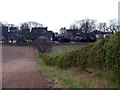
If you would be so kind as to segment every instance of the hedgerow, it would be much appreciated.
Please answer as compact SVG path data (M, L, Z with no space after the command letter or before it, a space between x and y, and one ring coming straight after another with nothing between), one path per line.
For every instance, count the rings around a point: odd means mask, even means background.
M70 52L54 57L53 57L46 55L43 57L43 59L46 65L57 66L61 68L65 68L73 66L75 67L86 68L86 69L88 68L92 68L96 70L102 70L106 71L106 70L114 72L115 74L119 74L120 76L120 32L117 33L107 38L103 38L98 41L94 43L90 44L87 46L79 50L74 51Z

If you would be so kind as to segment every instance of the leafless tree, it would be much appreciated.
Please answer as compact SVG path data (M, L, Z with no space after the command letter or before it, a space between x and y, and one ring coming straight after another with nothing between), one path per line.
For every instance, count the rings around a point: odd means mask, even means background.
M106 32L108 27L107 28L107 23L103 22L104 23L100 22L98 25L98 27L99 31L103 31Z
M30 22L25 22L21 24L21 27L27 29L25 28L29 29L27 28L31 29L33 27L43 27L43 25L37 22L33 21L28 21Z
M119 31L119 27L118 22L116 19L111 19L109 22L109 27L111 31L117 33L115 32Z
M96 21L91 19L84 19L80 21L79 21L81 26L80 29L80 30L86 34L87 40L89 35L88 34L92 31L96 29Z
M26 22L28 23L30 27L43 27L43 25L37 22L33 21L28 21L30 22Z
M70 25L70 29L79 29L79 25L77 25L77 20L75 23Z
M64 27L63 26L60 30L60 34L64 35L65 33L66 35L66 28Z
M25 23L22 23L20 27L22 31L23 30L28 29L30 28L28 23L27 22L23 22Z
M39 37L36 41L35 39L34 45L37 49L39 52L44 53L48 51L52 48L52 43L45 37L41 37L43 36Z
M77 21L70 26L71 27L75 29L81 30L81 32L85 33L87 40L88 38L88 36L90 35L88 35L91 31L96 30L96 20L90 19L83 19L78 21Z
M96 29L96 20L90 19L84 19L77 21L70 26L72 28L82 30L82 32L88 33L89 32L95 29Z

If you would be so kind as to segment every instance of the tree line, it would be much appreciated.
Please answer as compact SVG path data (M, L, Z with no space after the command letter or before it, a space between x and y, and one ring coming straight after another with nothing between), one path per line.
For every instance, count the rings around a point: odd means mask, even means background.
M105 22L98 22L97 20L91 19L87 18L89 19L84 19L76 21L71 24L69 28L72 29L76 29L80 30L85 33L87 34L88 33L92 31L93 30L97 30L107 32L108 31L115 32L113 33L120 31L120 25L118 24L118 20L116 19L111 19L110 18L109 23ZM61 33L63 34L65 31L65 29L61 29L60 32Z

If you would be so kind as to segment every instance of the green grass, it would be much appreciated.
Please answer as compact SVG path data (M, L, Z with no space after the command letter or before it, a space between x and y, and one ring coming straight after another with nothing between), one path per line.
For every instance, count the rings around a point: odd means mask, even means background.
M118 76L112 75L109 73L105 74L107 73L100 72L96 72L94 73L92 78L98 80L102 80L104 81L100 83L107 83L106 84L106 86L101 87L103 88L119 88L120 86L120 77ZM103 84L103 85L104 85L105 84Z
M115 76L114 75L110 76L106 77L106 78L113 86L118 88L119 86L120 88L120 76Z
M46 65L44 61L42 60L42 56L40 57L37 56L37 62L40 69L41 70L48 76L52 78L58 79L56 80L58 81L60 85L63 85L60 87L78 88L89 87L95 87L93 86L92 85L93 82L93 85L96 85L96 87L118 87L115 85L120 85L120 83L118 83L119 79L118 81L116 77L108 77L107 80L105 78L107 75L104 77L104 75L100 72L101 73L94 72L95 74L93 77L87 74L81 73L79 69L73 70L69 69L69 67L65 70L66 69L61 69L56 66L55 67L47 66ZM105 39L101 39L101 41L99 41L94 44L92 44L87 47L83 49L82 50L81 48L87 45L57 45L53 46L52 50L48 53L46 53L46 56L50 56L54 57L58 56L57 59L61 59L62 61L64 58L65 63L66 66L66 57L72 57L68 59L71 60L77 60L78 56L82 57L81 61L82 60L84 59L83 55L86 56L86 54L85 52L90 52L88 53L87 54L88 56L89 54L91 59L88 61L92 60L94 64L94 68L99 67L99 62L97 65L95 60L94 62L94 59L97 60L98 63L99 60L103 60L103 58L99 57L105 55L103 54L99 54L102 52L101 48L102 49L104 45L107 47L107 44L106 43L102 45L102 44L101 44L104 40ZM84 78L87 79L85 78L89 79L87 81L89 82L85 82L84 79L83 80L79 79L76 77L74 79L74 76L76 76L80 77L78 76L81 75L85 76L85 75L87 76L82 78ZM60 57L64 57L61 55L65 55L65 57L63 58ZM52 61L56 60L56 58L52 60ZM81 50L81 51L77 50L79 49L81 49ZM93 65L91 62L90 65ZM110 82L114 84L111 84L109 83ZM80 52L82 51L83 51L83 53ZM109 49L110 48L106 49L109 50ZM97 51L98 51L100 52L95 52ZM66 53L68 52L70 52L70 53ZM72 58L76 57L75 58L75 59ZM107 84L107 81L110 81L108 82ZM69 51L74 51L72 52ZM116 68L118 67L113 67ZM92 83L90 82L93 81ZM95 82L97 81L98 83ZM102 48L100 47L102 46ZM91 51L90 49L91 47ZM100 50L98 50L99 48ZM78 51L75 51L76 50ZM94 52L91 52L92 51ZM78 53L75 53L76 52ZM95 56L94 54L95 53ZM93 57L94 55L94 58ZM101 50L101 52L100 51Z
M97 73L96 72L95 77L99 78L103 78L103 75L101 73Z
M79 44L77 45L57 45L53 46L52 50L48 53L48 55L55 56L65 53L75 50L76 50L80 49L86 45L88 44Z
M40 57L38 52L37 51L36 58L37 56L36 60L38 67L43 73L51 78L56 79L58 81L58 85L61 86L58 88L86 88L87 86L81 83L80 83L69 76L70 74L77 73L75 74L79 73L78 70L72 70L74 71L69 70L65 70L53 67L47 66L45 65L41 57L42 57L40 54Z

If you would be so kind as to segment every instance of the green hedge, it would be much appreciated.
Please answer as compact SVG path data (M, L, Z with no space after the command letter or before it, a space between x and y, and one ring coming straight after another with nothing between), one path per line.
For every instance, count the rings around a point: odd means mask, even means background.
M46 64L46 65L57 66L61 68L65 68L73 66L78 67L84 68L84 66L87 68L91 68L99 70L106 70L113 71L115 73L120 75L120 32L117 33L108 38L103 38L96 42L85 47L80 50L78 50L70 52L54 57L49 56L44 54L43 59Z

